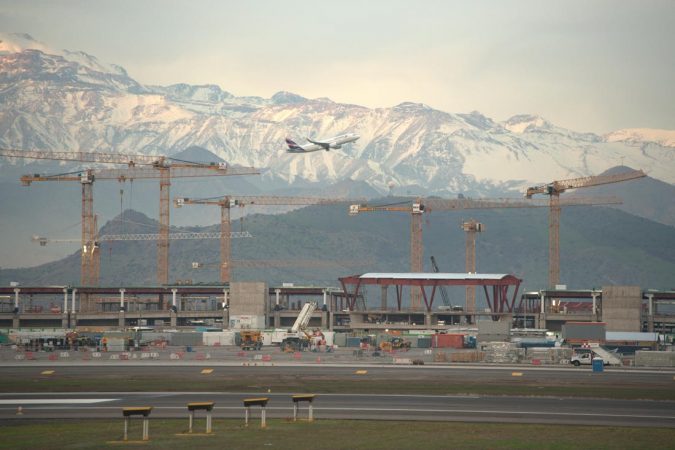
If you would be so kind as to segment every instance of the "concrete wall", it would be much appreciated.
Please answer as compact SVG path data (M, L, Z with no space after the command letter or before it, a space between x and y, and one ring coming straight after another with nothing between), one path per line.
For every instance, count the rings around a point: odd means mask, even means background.
M575 341L584 340L598 342L604 342L606 338L606 330L607 324L604 322L585 322L581 323L577 322L569 322L562 325L562 337L568 341Z
M602 286L602 321L606 323L606 331L626 331L637 332L641 331L641 310L642 295L640 287L636 286Z
M477 322L478 328L477 342L484 342L508 341L510 337L511 322L507 320L500 321L484 320L480 320Z
M266 283L262 282L231 282L230 287L229 310L230 316L265 316L266 312L266 303L268 296L268 287Z
M660 367L675 367L675 352L669 351L635 351L635 366Z

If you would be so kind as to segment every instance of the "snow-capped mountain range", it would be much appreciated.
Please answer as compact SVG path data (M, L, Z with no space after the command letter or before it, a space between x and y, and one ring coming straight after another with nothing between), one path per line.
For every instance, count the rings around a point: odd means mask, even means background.
M366 182L383 194L393 187L412 188L428 194L453 195L461 192L476 195L495 195L520 192L533 183L597 174L618 165L644 169L652 177L675 184L675 130L621 129L604 136L564 129L533 115L518 115L499 123L477 112L457 114L435 110L423 104L405 102L390 108L371 109L356 105L336 103L327 98L307 99L289 92L279 92L270 98L238 97L214 85L188 85L155 86L138 84L122 67L103 63L83 52L56 51L26 35L0 34L0 145L5 148L53 151L90 151L173 155L191 146L204 147L229 163L263 168L263 179L278 185L331 184L347 179ZM358 133L362 138L340 150L299 155L286 153L284 137L292 137L302 144L306 136L317 138L332 136L346 132Z

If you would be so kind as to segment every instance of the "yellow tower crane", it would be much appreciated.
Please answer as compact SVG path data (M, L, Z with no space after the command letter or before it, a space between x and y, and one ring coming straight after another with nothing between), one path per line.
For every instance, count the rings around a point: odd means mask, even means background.
M97 232L93 210L93 184L95 180L113 180L122 181L138 179L159 179L160 183L159 234L157 260L157 277L159 285L168 283L169 216L169 190L171 178L246 175L260 174L257 169L249 167L231 167L224 163L201 163L178 160L162 155L138 155L90 152L52 152L0 149L0 157L11 158L39 159L93 163L127 165L126 169L85 169L74 173L57 175L46 175L34 174L21 177L22 184L27 185L39 181L80 181L82 188L82 241L81 282L84 286L98 283L95 264L97 248L94 244Z
M641 170L631 170L633 171L610 175L591 176L572 179L554 181L550 183L528 188L524 197L529 198L536 194L543 194L549 196L549 258L548 277L549 287L553 288L560 282L560 236L559 238L561 203L560 194L568 190L615 183L644 177L647 175Z
M410 267L412 273L421 273L423 268L422 214L434 211L446 211L483 209L522 208L547 207L548 203L544 201L511 199L512 198L485 199L473 199L467 198L451 199L429 198L410 198L396 204L378 205L352 204L349 209L349 215L354 216L362 212L386 211L401 212L408 212L411 216L410 257ZM617 204L622 202L615 197L602 199L594 198L578 198L565 200L565 206L580 205ZM421 294L416 290L411 290L411 309L421 309Z

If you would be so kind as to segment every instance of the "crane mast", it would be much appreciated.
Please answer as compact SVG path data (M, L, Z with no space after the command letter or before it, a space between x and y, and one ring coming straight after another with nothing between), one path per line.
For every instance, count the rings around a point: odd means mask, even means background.
M465 263L465 268L467 273L476 273L476 233L484 231L484 225L472 219L462 223L461 228L466 234ZM475 313L475 286L466 286L465 301L466 309L469 314Z

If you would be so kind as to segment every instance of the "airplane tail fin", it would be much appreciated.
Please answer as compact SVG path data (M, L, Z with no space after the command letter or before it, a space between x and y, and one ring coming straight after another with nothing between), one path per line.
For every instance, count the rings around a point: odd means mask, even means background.
M297 150L302 148L294 142L294 141L287 137L285 140L290 150Z

